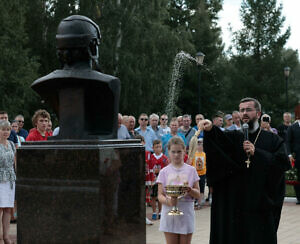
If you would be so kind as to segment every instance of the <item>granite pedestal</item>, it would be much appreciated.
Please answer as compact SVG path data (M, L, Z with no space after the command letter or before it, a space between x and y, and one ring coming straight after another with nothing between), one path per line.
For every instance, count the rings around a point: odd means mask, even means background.
M18 223L17 234L18 244L27 243L103 243L107 244L122 243L142 244L146 242L145 221L145 195L144 184L145 154L144 147L136 140L55 140L40 142L26 142L18 150L17 155L18 159L16 192L18 208Z

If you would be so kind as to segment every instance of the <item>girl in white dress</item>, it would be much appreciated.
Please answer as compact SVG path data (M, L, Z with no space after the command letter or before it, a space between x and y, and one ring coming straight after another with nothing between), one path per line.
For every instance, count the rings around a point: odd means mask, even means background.
M9 235L9 231L11 215L11 211L14 206L15 194L15 182L16 178L15 171L14 167L16 162L15 158L15 154L16 150L13 142L7 140L10 134L11 130L11 126L9 122L5 120L0 120L0 217L2 214L2 221L1 219L3 230L3 239L5 244L10 244Z
M158 198L162 205L161 217L159 230L164 232L167 244L190 244L194 230L195 213L194 208L194 199L200 198L199 181L199 177L195 168L194 167L184 163L185 147L183 140L179 136L175 136L170 139L168 144L169 158L171 163L160 171L157 181L158 185ZM183 185L188 186L185 196L177 202L177 198L172 197L172 199L165 194L165 185ZM168 215L168 213L177 203L177 207L185 214L177 216Z

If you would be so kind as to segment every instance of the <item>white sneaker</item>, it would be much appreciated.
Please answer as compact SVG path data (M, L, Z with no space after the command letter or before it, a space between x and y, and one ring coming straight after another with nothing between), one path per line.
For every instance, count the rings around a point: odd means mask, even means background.
M151 221L146 217L146 224L149 225L153 225L153 222Z

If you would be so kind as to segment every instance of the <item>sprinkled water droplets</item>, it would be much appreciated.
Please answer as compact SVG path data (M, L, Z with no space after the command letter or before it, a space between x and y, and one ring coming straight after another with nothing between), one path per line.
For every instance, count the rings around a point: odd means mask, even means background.
M180 51L175 57L173 67L173 71L171 76L171 80L169 86L168 95L166 98L166 112L171 119L174 115L174 111L176 104L178 100L180 90L180 86L179 86L183 73L184 66L188 63L192 61L192 62L196 62L196 59L189 54L184 52L185 51Z

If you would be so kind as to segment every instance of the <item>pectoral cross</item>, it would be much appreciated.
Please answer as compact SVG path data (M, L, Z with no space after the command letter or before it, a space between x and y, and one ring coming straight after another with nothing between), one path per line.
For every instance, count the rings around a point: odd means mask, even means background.
M247 165L247 167L248 169L251 162L248 156L248 158L245 162Z

